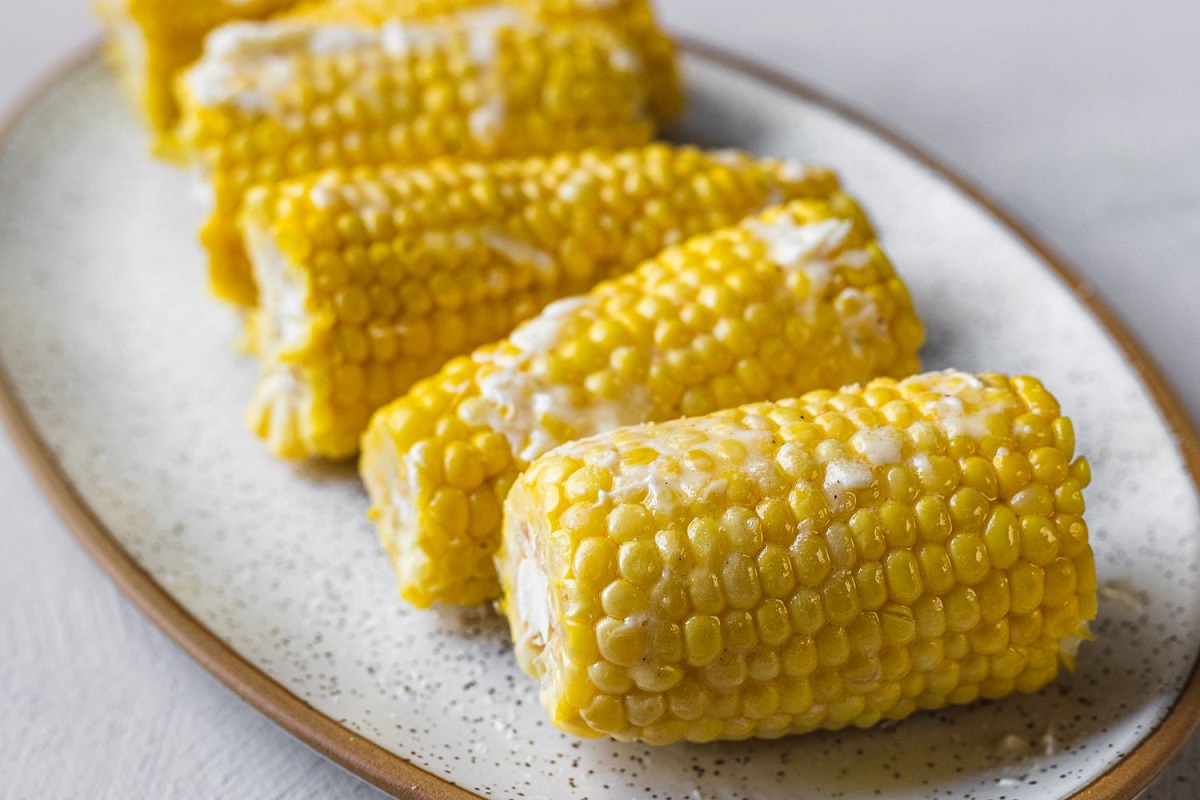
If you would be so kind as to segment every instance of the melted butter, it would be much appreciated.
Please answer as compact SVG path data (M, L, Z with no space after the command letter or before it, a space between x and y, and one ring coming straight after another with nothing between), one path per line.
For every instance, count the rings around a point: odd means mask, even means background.
M533 267L539 274L552 275L556 272L557 266L555 260L547 253L537 248L531 244L494 231L485 231L482 235L483 241L488 247L504 256L516 264L525 264Z
M853 229L852 223L845 219L833 218L810 224L798 224L786 214L782 214L770 223L756 218L745 222L742 226L767 246L766 256L774 263L786 269L816 274L813 281L814 291L820 292L827 281L832 266L829 260L844 243Z
M660 456L649 463L630 464L615 470L614 484L604 497L617 503L644 502L652 510L669 515L679 508L692 503L705 503L719 499L726 492L727 482L717 475L728 469L763 483L781 481L781 473L768 454L773 452L774 435L768 431L748 429L730 424L726 419L696 418L672 423L676 430L685 425L687 430L702 434L701 441L693 445L689 436L673 443L671 437L654 437L656 425L643 425L639 431L646 436L639 446L652 448ZM742 444L747 454L734 464L721 453L721 445L728 440ZM697 454L713 462L713 469L701 469L693 465Z
M869 466L849 459L828 462L826 466L824 488L826 494L835 497L848 490L867 488L871 485L874 479L873 473Z
M998 414L1003 414L1007 406L988 397L987 387L976 376L953 370L949 370L932 376L933 380L929 384L929 391L941 396L922 403L923 411L934 418L938 426L950 436L961 436L979 439L988 433L987 419Z
M650 414L651 402L648 388L640 386L615 399L597 397L578 387L554 384L536 372L536 362L563 344L567 326L578 320L582 323L598 317L589 296L563 299L550 305L537 317L518 327L506 342L476 354L475 359L480 365L475 377L480 396L464 401L459 408L460 417L469 424L486 426L505 436L514 454L526 464L567 441L642 422Z
M857 432L852 436L850 441L851 447L869 463L873 466L877 466L900 463L902 453L902 441L898 432L890 428L875 428Z
M848 302L856 310L841 315L841 325L852 348L861 352L868 342L885 340L889 334L888 323L871 294L849 287L840 293L839 300ZM855 254L860 254L864 251L849 251Z

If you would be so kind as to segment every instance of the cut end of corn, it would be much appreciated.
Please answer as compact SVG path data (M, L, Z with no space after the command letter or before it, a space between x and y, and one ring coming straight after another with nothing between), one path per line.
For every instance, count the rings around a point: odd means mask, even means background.
M262 374L252 418L276 454L338 458L354 455L371 414L451 359L502 337L557 298L586 291L601 280L623 274L668 245L737 220L773 202L809 197L835 200L839 181L830 170L753 159L744 154L656 144L614 153L596 151L486 163L435 162L422 167L332 170L250 192L242 216L242 232L260 294L255 326ZM864 219L853 223L869 231Z
M818 386L916 372L923 332L908 295L853 201L836 191L827 198L796 200L734 226L690 239L661 253L628 275L599 285L587 295L560 301L520 327L507 340L453 361L376 415L364 441L363 472L374 506L381 509L380 535L393 556L402 581L415 574L428 585L403 585L403 593L457 604L500 594L492 556L500 544L499 503L519 474L538 456L565 442L630 424L704 414L751 401L793 396ZM390 490L394 472L408 477L411 490L398 497ZM438 514L437 524L405 523ZM398 468L381 468L381 460L396 458Z
M502 454L499 443L477 437L476 446L485 453L485 460L471 464L462 462L463 450L455 448L444 454L433 447L420 447L402 457L384 433L367 434L362 463L363 476L371 476L372 517L381 529L406 531L406 537L387 537L381 540L397 571L400 598L417 608L427 608L452 596L464 604L481 604L496 596L495 575L491 563L495 548L490 538L482 535L490 526L500 525L501 487L483 486L483 476L473 489L469 488L475 471L495 478ZM450 468L455 483L438 488L431 485L429 479ZM409 538L421 540L423 548L404 552ZM451 573L443 567L450 562L457 566Z
M750 405L700 418L627 428L565 445L536 461L516 482L506 501L503 551L498 559L519 662L537 680L553 723L570 733L652 743L769 737L898 719L917 711L1040 689L1056 677L1060 662L1070 666L1096 612L1096 580L1081 498L1088 474L1086 460L1074 457L1073 429L1053 398L1036 379L949 372L811 393L798 399Z

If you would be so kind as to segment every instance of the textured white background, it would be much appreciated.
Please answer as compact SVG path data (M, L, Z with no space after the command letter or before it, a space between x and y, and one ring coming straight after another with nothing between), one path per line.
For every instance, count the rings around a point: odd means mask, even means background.
M889 124L968 176L1041 235L1089 279L1144 340L1199 422L1200 265L1200 60L1193 42L1200 25L1200 5L1193 0L1020 2L990 9L949 0L896 3L881 0L818 5L788 0L661 0L666 18L677 29L806 80ZM0 750L0 797L274 798L375 796L373 791L292 740L210 678L151 626L83 554L40 497L6 440L0 437ZM95 34L81 0L0 1L0 110L8 110L38 75ZM1148 793L1152 800L1182 800L1200 793L1200 745L1194 742Z

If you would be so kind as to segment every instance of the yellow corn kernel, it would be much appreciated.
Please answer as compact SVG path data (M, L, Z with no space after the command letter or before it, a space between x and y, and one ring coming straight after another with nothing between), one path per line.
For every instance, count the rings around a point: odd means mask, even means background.
M901 604L914 603L922 594L924 587L921 574L921 569L917 559L911 551L904 549L897 549L887 554L886 569L887 581L889 594L894 601Z
M533 462L508 495L498 566L518 662L541 683L541 698L554 724L568 732L658 743L783 735L901 718L915 711L1038 690L1073 662L1074 643L1095 613L1095 569L1082 518L1050 508L1049 515L1018 513L1031 486L1052 492L1076 479L1052 443L1059 406L1038 382L995 375L940 373L811 393L793 400L744 406L701 417L620 428L561 446ZM922 481L921 494L900 500L876 478L901 465L921 475L913 460L933 459L943 447L983 454L986 437L996 459L1020 453L1031 474L1016 491L988 496L987 480L962 478L970 469L985 476L982 454L947 459L959 473ZM528 601L530 592L560 597L559 586L590 593L603 614L584 622L551 603L548 621ZM904 420L905 447L873 454L874 464L850 444L861 431L891 431L885 408ZM562 489L596 507L595 522L561 503L545 487ZM787 502L801 485L830 496L825 506L807 499ZM641 563L653 563L657 574L650 590L644 584ZM603 696L622 699L622 712L596 700ZM607 524L615 513L630 517L628 526ZM966 415L980 415L987 423L965 424ZM813 518L796 516L796 509L816 509ZM772 513L769 538L763 508ZM936 449L923 453L917 439Z

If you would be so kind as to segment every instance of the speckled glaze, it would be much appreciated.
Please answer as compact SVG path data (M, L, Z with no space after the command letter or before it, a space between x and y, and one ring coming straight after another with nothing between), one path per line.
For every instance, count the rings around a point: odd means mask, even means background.
M1096 641L1081 647L1078 670L1040 694L914 717L890 728L810 735L778 741L663 748L570 739L551 729L536 701L536 687L516 669L502 621L488 610L412 612L397 602L392 577L364 514L367 501L351 466L289 465L273 461L241 423L254 380L253 364L232 351L239 320L206 294L203 264L192 234L201 214L188 177L145 156L145 141L107 70L92 60L55 85L24 115L0 150L0 357L20 404L81 498L117 542L195 619L278 684L351 732L459 787L490 797L804 798L1065 798L1096 780L1164 720L1187 681L1200 644L1200 510L1181 455L1150 395L1103 328L1031 249L938 174L838 114L695 54L686 61L693 106L675 136L708 145L732 146L833 165L870 211L929 328L926 366L1037 373L1062 400L1094 469L1088 512L1102 588Z

